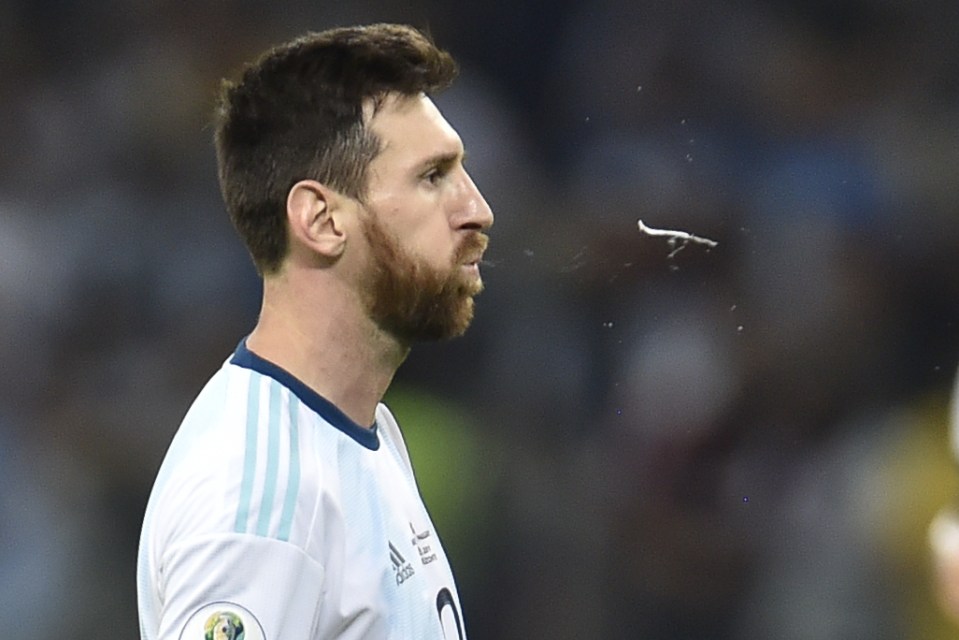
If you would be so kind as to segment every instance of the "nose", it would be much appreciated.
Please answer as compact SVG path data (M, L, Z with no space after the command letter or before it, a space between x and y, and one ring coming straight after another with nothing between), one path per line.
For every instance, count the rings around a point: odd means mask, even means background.
M494 220L494 216L490 207L469 174L463 170L462 197L461 201L457 207L453 222L455 228L460 229L485 230L492 226Z

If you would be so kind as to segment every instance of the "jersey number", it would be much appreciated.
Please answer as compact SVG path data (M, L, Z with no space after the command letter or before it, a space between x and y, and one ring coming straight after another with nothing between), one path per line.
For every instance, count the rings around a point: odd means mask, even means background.
M465 640L463 630L460 614L457 609L456 604L449 589L444 587L438 592L436 603L438 614L445 638L449 640ZM452 634L453 628L451 623L455 623L455 628L456 636Z

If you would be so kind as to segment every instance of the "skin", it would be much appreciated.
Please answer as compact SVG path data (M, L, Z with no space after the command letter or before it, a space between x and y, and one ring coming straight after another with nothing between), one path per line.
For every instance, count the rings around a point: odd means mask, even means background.
M371 312L370 277L377 255L370 238L370 224L385 232L412 263L461 283L469 291L462 303L472 305L471 297L482 288L478 264L486 245L484 231L493 224L493 213L463 166L464 151L461 139L427 96L404 97L390 94L373 113L372 103L366 106L366 124L382 141L382 152L371 162L367 194L361 202L311 179L296 183L286 199L290 249L278 273L265 277L260 319L246 342L252 351L285 369L334 404L359 425L373 425L375 408L409 351L410 339L384 328Z
M951 507L946 507L939 512L930 527L930 543L932 554L936 595L943 611L955 621L959 623L959 514Z

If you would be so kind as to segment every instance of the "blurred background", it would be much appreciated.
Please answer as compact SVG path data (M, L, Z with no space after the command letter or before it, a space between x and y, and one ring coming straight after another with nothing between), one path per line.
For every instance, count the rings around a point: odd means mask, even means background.
M193 396L255 322L260 285L219 199L209 122L216 83L269 45L304 32L357 22L402 21L426 29L461 62L461 80L437 101L467 143L470 170L497 214L475 326L463 340L418 348L400 371L389 399L406 430L422 489L454 565L472 640L550 638L734 640L956 638L959 629L938 612L931 587L925 530L934 512L957 492L945 418L959 355L959 4L945 0L528 0L524 2L192 0L0 0L0 629L21 640L136 636L135 557L141 519L156 469ZM714 238L717 248L675 245L637 233L637 221Z

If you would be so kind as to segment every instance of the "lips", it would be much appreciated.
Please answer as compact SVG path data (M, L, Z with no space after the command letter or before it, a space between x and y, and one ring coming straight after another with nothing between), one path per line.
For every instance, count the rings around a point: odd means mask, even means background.
M457 252L456 263L468 267L478 267L488 244L488 235L477 233L467 236Z

